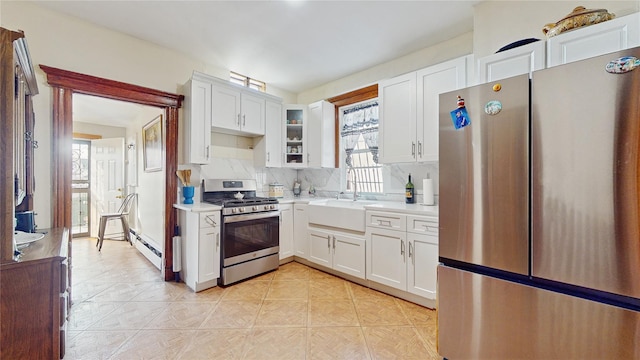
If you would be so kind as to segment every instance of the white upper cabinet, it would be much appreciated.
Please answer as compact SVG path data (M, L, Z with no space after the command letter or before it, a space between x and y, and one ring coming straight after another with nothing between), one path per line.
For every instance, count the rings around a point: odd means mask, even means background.
M281 102L267 100L265 110L266 123L265 130L265 135L256 139L254 146L254 164L258 167L282 167L283 153L282 148L283 144L282 139L282 106Z
M282 99L277 97L250 89L201 73L194 71L191 79L184 85L185 99L185 115L184 138L185 162L195 164L208 164L211 156L211 132L218 132L242 136L259 137L265 137L266 130L267 112L270 120L269 138L274 142L267 142L263 139L265 143L256 147L262 151L256 157L256 165L276 167L280 166L282 162L282 146L281 133L282 111Z
M184 115L186 119L184 129L184 144L185 162L195 164L208 164L210 159L211 135L211 127L210 123L212 106L211 97L212 86L210 82L200 80L195 76L185 84L184 88L185 94Z
M255 136L264 135L265 121L265 100L262 96L251 94L249 89L245 90L232 84L224 84L214 83L212 93L212 119L211 124L214 131L233 134Z
M336 167L334 158L335 150L335 106L327 101L320 101L309 105L290 104L284 106L283 126L284 160L283 167L306 168Z
M246 133L258 135L265 135L265 98L242 92L241 97L241 125L240 130Z
M241 120L240 100L241 96L240 90L223 84L213 84L212 95L212 118L211 125L214 130L220 130L224 131L235 130L240 130Z
M640 46L640 13L636 13L621 17L586 27L566 32L547 39L547 66L550 67L588 58L633 47Z
M545 68L545 41L537 41L532 43L494 54L478 59L478 76L477 83L480 84L494 81L528 73Z
M416 123L417 119L416 112L416 73L414 72L380 82L378 87L379 101L379 163L416 162L417 141L416 136Z
M312 168L335 168L335 106L327 101L320 101L309 105L309 110L307 134L311 134L307 140L307 167Z
M306 167L307 163L307 156L305 155L307 151L307 114L308 110L306 105L290 104L284 105L283 127L283 134L285 146L285 155L283 163L283 167L292 167L299 168Z
M439 94L463 88L467 86L467 67L471 65L472 61L471 55L431 66L417 72L417 145L417 161L439 161L439 145L438 141L439 133Z
M379 82L380 123L379 128L379 158L381 163L397 163L433 161L438 161L438 132L439 94L467 86L467 69L471 60L471 55L448 61L414 72Z

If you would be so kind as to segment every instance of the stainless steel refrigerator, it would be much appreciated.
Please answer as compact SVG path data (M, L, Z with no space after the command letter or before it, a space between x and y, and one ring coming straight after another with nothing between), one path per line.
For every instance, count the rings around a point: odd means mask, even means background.
M531 78L523 75L440 95L440 217L438 284L438 347L440 355L448 359L640 359L640 59L640 47L534 72Z

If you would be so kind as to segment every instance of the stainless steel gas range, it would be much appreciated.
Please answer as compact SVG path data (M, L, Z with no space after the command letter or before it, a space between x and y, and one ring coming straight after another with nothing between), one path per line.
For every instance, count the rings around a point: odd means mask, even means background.
M280 212L277 198L256 197L256 180L239 180L205 179L203 183L203 201L209 203L222 206L221 251L221 269L218 284L224 286L273 270L277 269L279 265L279 222Z

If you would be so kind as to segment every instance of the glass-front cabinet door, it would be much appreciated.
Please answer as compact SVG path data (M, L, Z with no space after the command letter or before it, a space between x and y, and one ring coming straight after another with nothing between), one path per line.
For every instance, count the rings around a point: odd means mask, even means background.
M307 161L307 153L308 151L306 142L307 138L306 130L307 114L307 105L284 105L284 126L285 158L284 167L306 167Z

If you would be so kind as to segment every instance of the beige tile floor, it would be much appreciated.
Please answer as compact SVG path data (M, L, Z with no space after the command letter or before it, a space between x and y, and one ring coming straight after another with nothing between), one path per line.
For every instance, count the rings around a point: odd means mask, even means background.
M441 359L436 352L436 315L435 311L389 296L294 262L280 266L278 270L225 288L217 287L195 294L182 283L162 281L158 270L125 241L105 241L101 254L95 247L95 239L74 239L72 244L73 264L73 304L68 325L66 359L384 359Z

